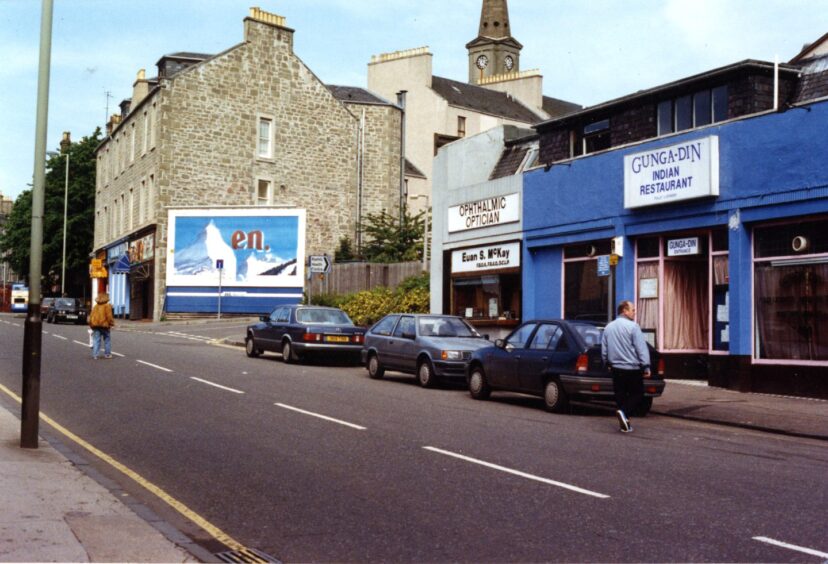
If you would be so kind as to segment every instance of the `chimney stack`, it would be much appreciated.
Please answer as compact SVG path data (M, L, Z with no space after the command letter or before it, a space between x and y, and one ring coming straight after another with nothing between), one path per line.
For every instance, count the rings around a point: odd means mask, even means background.
M140 69L137 73L136 79L133 85L133 90L132 103L133 107L137 107L140 102L149 94L149 83L146 79L145 69Z

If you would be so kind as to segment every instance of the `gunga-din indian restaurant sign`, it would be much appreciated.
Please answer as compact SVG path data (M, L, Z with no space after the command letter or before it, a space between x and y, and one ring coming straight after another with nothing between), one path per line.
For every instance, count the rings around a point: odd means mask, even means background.
M520 242L483 246L476 248L457 250L452 253L452 273L473 272L488 270L510 268L518 268L520 264Z
M493 226L519 221L520 217L520 201L518 193L499 196L495 196L450 207L448 211L448 233Z
M625 156L624 161L624 201L626 209L670 203L692 199L719 195L719 163L718 136L712 136Z

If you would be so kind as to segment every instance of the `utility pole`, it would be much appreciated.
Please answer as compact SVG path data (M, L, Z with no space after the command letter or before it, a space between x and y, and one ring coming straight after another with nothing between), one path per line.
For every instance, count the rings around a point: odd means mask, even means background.
M29 298L28 311L24 326L22 403L21 422L21 436L20 447L38 449L40 382L42 342L42 321L40 312L43 227L43 217L45 193L45 166L47 135L53 5L53 0L42 0L42 9L37 101L34 165L34 183L32 193L32 219L30 253Z
M64 132L61 144L61 150L65 155L65 184L64 205L63 238L62 261L61 284L61 296L66 297L65 288L66 256L67 227L68 207L69 166L70 162L70 155L69 150L71 146L71 136L70 132Z

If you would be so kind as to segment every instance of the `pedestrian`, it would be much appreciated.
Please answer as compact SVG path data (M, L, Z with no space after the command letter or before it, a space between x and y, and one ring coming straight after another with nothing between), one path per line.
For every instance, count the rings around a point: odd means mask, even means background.
M615 400L618 409L616 412L621 432L633 432L628 416L634 414L644 398L643 378L650 375L650 355L644 336L639 326L635 321L635 306L629 301L624 300L618 305L617 318L606 326L602 335L601 346L602 360L612 373Z
M89 325L93 332L93 337L92 358L96 360L99 358L101 339L104 341L104 358L111 359L111 342L110 331L114 326L114 317L112 307L109 301L109 297L107 293L100 293L94 302L96 302L89 317Z

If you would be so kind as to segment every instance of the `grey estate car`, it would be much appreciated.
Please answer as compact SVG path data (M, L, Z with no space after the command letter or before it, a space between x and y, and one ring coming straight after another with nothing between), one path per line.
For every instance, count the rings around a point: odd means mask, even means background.
M480 334L460 317L441 315L419 314L390 314L371 327L365 336L365 342L362 352L362 362L366 365L369 376L375 380L383 377L385 370L395 370L415 375L419 384L424 387L432 387L439 378L464 378L466 366L473 351L491 344L488 339Z

